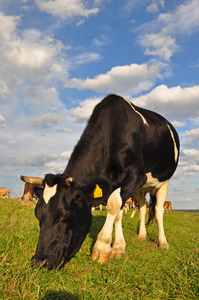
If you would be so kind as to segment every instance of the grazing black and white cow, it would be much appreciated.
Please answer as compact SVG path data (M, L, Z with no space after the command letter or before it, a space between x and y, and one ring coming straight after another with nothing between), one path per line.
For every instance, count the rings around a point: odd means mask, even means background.
M167 193L169 181L177 166L179 153L179 139L174 127L164 118L157 113L135 106L129 101L116 95L109 95L96 106L80 139L73 151L66 168L63 174L57 175L47 174L44 179L33 180L36 178L22 177L22 180L36 184L43 184L44 188L37 191L39 200L36 206L35 213L39 221L40 233L36 252L32 259L32 264L37 266L41 265L48 269L61 267L74 256L80 248L90 229L92 220L91 207L97 205L102 201L107 200L107 218L94 246L91 259L106 262L110 255L117 256L123 255L125 251L125 242L122 230L122 208L126 200L135 193L139 202L140 212L140 223L139 238L145 239L147 235L145 225L146 204L144 195L146 191L156 189L156 202L155 211L159 232L158 239L160 247L168 248L163 226L163 216L164 210L163 205ZM92 198L96 185L101 187L102 193L100 198ZM115 222L115 239L112 249L111 246L113 225Z

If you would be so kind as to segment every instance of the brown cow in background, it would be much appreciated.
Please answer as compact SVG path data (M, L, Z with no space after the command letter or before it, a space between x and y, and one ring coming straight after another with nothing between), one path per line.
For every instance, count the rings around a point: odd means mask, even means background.
M24 200L26 196L31 202L33 199L33 198L37 199L37 195L36 197L34 190L35 187L41 188L44 186L40 185L34 185L30 183L25 183L23 197L22 195L21 199Z
M167 209L168 212L169 210L172 211L172 209L171 202L169 201L165 201L164 204L164 209Z
M10 196L10 190L5 188L1 188L3 189L0 189L0 197L6 198L5 197L6 195L8 199Z

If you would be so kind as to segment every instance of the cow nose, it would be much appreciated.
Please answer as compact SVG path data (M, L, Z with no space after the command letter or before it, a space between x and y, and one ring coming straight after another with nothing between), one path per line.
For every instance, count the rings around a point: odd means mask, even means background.
M40 259L35 256L33 256L31 260L31 263L32 267L42 267L49 270L50 269L51 269L50 263L48 259L47 258L45 259Z

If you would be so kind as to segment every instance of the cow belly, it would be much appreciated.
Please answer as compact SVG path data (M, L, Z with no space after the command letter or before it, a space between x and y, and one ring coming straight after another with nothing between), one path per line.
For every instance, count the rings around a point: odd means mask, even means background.
M147 180L145 184L137 190L137 192L144 191L157 190L167 181L161 182L160 183L158 179L153 177L151 173L152 172L150 172L146 174L147 178Z

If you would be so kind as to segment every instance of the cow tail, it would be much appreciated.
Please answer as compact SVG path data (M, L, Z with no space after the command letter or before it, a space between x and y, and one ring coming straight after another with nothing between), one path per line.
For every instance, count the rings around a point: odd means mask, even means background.
M148 227L153 221L155 217L155 213L156 197L156 193L150 193L149 209L149 216L148 220L146 224L146 227Z

